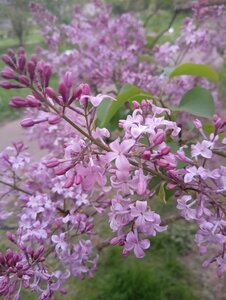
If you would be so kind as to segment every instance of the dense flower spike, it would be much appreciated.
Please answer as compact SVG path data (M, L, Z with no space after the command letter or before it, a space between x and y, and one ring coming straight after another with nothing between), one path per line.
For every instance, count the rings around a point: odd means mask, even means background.
M145 42L144 29L130 13L114 19L110 19L110 7L96 0L92 17L77 8L72 24L57 27L56 18L37 4L33 4L32 9L54 54L51 59L51 65L32 56L29 60L22 48L16 53L9 49L2 59L6 66L1 73L4 80L0 86L7 89L18 88L29 88L32 94L25 97L13 96L9 103L14 109L25 108L25 118L20 123L28 133L39 141L40 147L48 150L40 161L33 161L22 142L15 142L0 154L1 174L0 220L10 226L14 225L6 235L13 247L0 255L0 295L7 299L19 299L22 287L38 293L38 299L55 299L55 292L66 293L62 285L71 275L81 279L92 276L96 270L100 251L106 245L121 245L123 255L128 256L132 252L140 259L150 247L150 237L167 230L167 222L163 220L154 204L163 190L172 192L181 217L197 224L196 242L202 255L207 255L202 266L206 267L212 263L216 265L218 275L222 276L226 269L226 208L224 200L226 196L226 167L223 161L216 158L226 156L226 120L217 115L213 116L212 133L206 133L202 120L195 119L193 133L187 132L176 123L173 114L158 97L144 98L139 102L133 101L127 116L119 121L116 131L101 127L98 117L104 102L114 103L116 97L105 95L102 86L112 83L123 84L125 76L129 82L135 82L149 90L155 89L154 95L158 96L160 88L171 103L178 100L187 88L193 85L196 79L185 78L166 84L165 74L146 76L150 69L156 71L156 67L139 63L137 55L143 51ZM186 21L183 30L191 32L179 40L177 45L165 44L154 48L155 56L161 67L169 64L184 44L194 47L200 46L210 29L203 32L203 25L197 28L193 23L197 19L204 22L210 13L223 15L222 8L203 8L200 4L195 6L195 17ZM60 55L59 65L55 63L59 42L64 35L69 39L73 38L73 43L81 43L82 47L73 51L68 59L66 52ZM78 71L73 69L62 73L56 91L51 85L52 67L58 69L62 62L69 63L76 59ZM107 241L102 241L100 227L96 225L96 219L108 220L111 233ZM52 270L52 260L57 260L56 269ZM216 254L208 254L212 244ZM83 79L91 84L82 83Z

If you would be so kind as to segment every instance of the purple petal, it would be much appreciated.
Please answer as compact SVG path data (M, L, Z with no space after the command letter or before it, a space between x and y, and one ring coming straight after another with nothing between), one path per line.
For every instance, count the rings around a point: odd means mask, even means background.
M122 154L123 153L128 153L128 152L135 143L135 141L131 139L127 139L129 140L124 140L121 144L120 146Z
M134 247L134 253L137 258L143 258L145 255L145 253L139 244L136 244Z
M128 170L130 166L129 162L125 156L121 154L122 155L118 155L116 159L116 166L119 170L120 169Z
M140 244L140 246L144 249L148 249L150 246L150 241L147 239L143 240L141 240L139 244Z

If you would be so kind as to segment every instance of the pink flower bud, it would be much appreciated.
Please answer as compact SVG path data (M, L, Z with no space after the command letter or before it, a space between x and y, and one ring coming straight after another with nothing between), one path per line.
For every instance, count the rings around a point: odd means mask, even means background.
M43 74L45 83L45 87L47 87L49 85L49 81L52 74L52 70L50 66L48 64L44 66Z
M47 95L52 99L56 100L58 103L58 98L53 88L49 87L48 86L45 90Z
M63 175L72 167L68 166L70 167L64 167L66 168L62 167L55 171L55 174L59 176L62 175Z
M7 55L11 57L11 58L15 58L15 53L10 47L7 51Z
M168 183L167 185L167 189L172 190L176 188L178 186L176 184Z
M169 153L171 149L167 146L165 147L162 149L161 148L160 155L162 155L163 156L169 154Z
M196 119L193 121L194 126L198 129L201 129L202 128L202 124L200 120Z
M63 99L63 102L66 103L68 99L68 90L65 84L63 83L65 82L61 82L60 84L59 82L58 89L59 93L60 93Z
M37 58L36 55L32 54L31 59L31 60L36 66L37 62Z
M13 258L13 251L11 249L7 249L6 254L5 256L7 260L9 260Z
M41 105L39 101L32 95L28 95L26 98L27 102L29 107L39 107Z
M24 87L18 84L14 84L10 82L6 81L1 81L0 83L0 87L1 87L5 89L21 88L22 88Z
M180 191L176 191L174 195L176 198L181 196L181 195Z
M21 77L20 75L18 79L20 83L28 87L30 86L30 81L28 77L24 75L21 75Z
M55 114L56 115L52 115L48 117L48 122L50 125L54 125L59 123L61 119L61 117L60 116Z
M21 54L18 59L18 67L21 72L23 72L25 67L26 62L26 58L24 54Z
M81 84L80 83L79 88L81 88L82 94L83 95L91 95L91 91L89 85L87 84Z
M156 163L158 166L165 168L169 166L169 163L165 160L157 160Z
M34 119L33 121L31 118L27 118L27 119L22 120L20 123L21 126L25 128L31 127L35 125Z
M6 235L8 239L9 240L14 243L16 243L16 236L10 232L7 232Z
M148 150L145 150L143 154L142 158L146 160L150 160L151 154L152 153Z
M3 254L0 252L0 264L5 265L6 261L6 260Z
M73 81L72 78L72 73L68 71L68 73L67 71L64 77L64 79L65 85L69 88L73 87L72 86Z
M72 177L68 177L65 182L63 187L66 188L70 188L74 183L74 176L70 176Z
M118 245L123 246L124 244L124 238L121 237L123 236L118 236L120 237L115 237L111 239L110 244L113 245Z
M16 108L27 107L27 103L28 104L26 100L27 99L22 98L18 96L14 96L14 98L13 96L9 103L9 106Z
M23 47L19 47L17 51L18 55L25 55L25 49Z
M32 82L34 78L36 65L35 64L33 61L29 61L27 65L28 72L31 80Z
M74 179L74 183L77 185L79 185L82 181L82 176L78 174L77 174Z
M3 56L2 54L2 58L1 56L3 62L7 65L13 68L14 69L15 69L15 65L12 59L9 55L5 54Z
M164 132L160 132L156 134L153 139L153 143L154 145L158 145L162 144L162 143L165 139L165 133Z
M221 119L218 115L215 114L213 117L214 125L215 129L217 129L217 130L221 128L223 123Z
M57 166L61 163L55 158L53 158L47 162L46 165L48 168L52 168Z
M140 104L136 101L132 101L132 105L134 109L140 109Z
M12 68L6 67L0 72L2 73L0 73L3 78L8 79L14 79L16 78L16 74L15 74L14 70L10 69Z

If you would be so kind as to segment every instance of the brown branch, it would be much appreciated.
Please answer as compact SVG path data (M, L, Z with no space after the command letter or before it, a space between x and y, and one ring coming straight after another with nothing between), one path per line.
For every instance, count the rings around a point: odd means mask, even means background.
M193 6L192 3L188 3L188 4L177 5L174 9L175 12L179 13L188 11L192 10ZM226 0L210 0L209 2L202 6L204 7L217 6L222 5L226 5Z
M157 42L171 27L176 19L177 16L179 12L178 11L174 11L174 12L170 21L167 27L160 32L154 39L151 45L153 47Z
M180 220L185 219L180 215L174 215L176 216L172 216L163 220L162 219L161 225L164 226L168 225L177 221Z
M222 157L226 158L226 153L222 151L218 150L212 150L214 154L218 155Z
M147 26L150 20L153 16L157 14L158 10L161 8L162 4L163 3L158 2L155 7L154 11L149 14L144 22L144 27L148 27Z
M11 187L13 189L26 194L32 196L33 194L25 190L21 189L21 188L14 185L1 180L0 179L0 183L7 186Z

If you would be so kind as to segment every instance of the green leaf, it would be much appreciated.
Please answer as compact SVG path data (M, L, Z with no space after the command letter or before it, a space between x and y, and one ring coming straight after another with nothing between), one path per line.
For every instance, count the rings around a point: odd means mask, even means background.
M160 185L159 189L158 196L163 203L166 203L166 201L165 188L164 187L166 182L162 182Z
M177 76L186 75L209 78L208 79L216 82L219 78L219 77L215 70L213 70L210 66L202 64L198 64L186 63L187 64L183 64L177 67L170 73L169 77L170 79Z
M110 101L110 105L109 106L101 107L101 111L100 113L98 112L99 117L101 122L101 127L106 127L113 117L122 106L127 102L131 102L135 100L139 102L144 99L151 99L152 97L150 94L143 90L135 86L129 84L125 84L121 89L116 99L116 101Z
M215 110L215 107L212 95L211 94L208 90L199 86L197 86L192 89L185 94L182 98L181 103L180 101L179 107L173 108L176 111L181 111L190 113L197 116L209 118L212 118L213 115Z
M144 54L139 56L139 61L144 62L142 61L146 62L153 63L154 59L153 56L147 55L148 54Z
M106 112L111 104L111 101L113 100L110 100L106 98L107 99L104 99L98 107L96 112L96 116L98 121L98 125L100 125L101 121L102 123L103 118L106 113Z
M207 124L203 124L203 128L206 133L209 134L213 133L215 130L214 125L210 123L205 123Z
M153 48L155 39L154 37L149 35L148 37L147 35L147 42L146 46L149 48Z

